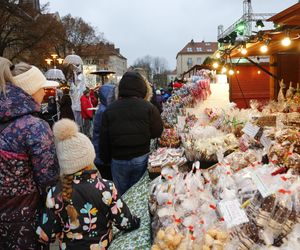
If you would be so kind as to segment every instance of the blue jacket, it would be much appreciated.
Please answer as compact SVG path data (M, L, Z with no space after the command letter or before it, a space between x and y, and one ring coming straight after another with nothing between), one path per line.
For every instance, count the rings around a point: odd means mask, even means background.
M106 109L108 105L115 101L116 100L115 91L115 87L117 86L110 84L104 84L99 90L98 95L99 93L100 102L99 107L95 115L94 119L93 140L92 140L96 153L96 158L94 162L97 167L99 167L102 163L102 162L99 155L100 149L100 133L101 129L102 115Z

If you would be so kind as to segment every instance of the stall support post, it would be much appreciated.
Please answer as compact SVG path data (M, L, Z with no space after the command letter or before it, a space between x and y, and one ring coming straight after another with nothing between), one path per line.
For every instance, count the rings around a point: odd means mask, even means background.
M278 79L273 78L275 77L270 77L269 84L270 82L270 100L272 100L276 99L276 93L278 93L278 88L277 90L278 82L277 84ZM277 56L278 55L274 54L270 56L270 73L272 73L274 75L278 75L277 68Z

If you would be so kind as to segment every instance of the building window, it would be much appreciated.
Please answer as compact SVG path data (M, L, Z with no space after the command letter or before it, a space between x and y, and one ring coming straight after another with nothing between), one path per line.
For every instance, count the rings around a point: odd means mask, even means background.
M212 52L212 49L208 48L207 50L208 52Z
M212 44L210 43L205 43L206 46L210 46Z
M200 65L202 61L202 58L197 58L197 64Z
M197 47L196 50L198 52L202 52L202 48L201 47Z
M192 58L188 58L187 63L188 67L191 67L193 64Z
M187 52L192 52L193 51L191 47L188 47L187 50Z

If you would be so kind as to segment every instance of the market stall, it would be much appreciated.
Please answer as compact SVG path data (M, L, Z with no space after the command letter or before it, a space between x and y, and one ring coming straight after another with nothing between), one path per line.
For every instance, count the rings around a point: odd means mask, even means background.
M205 79L205 72L197 72L201 79L192 77L185 89L178 91L163 111L169 115L162 116L168 124L160 141L163 147L159 148L149 157L149 172L160 174L151 184L150 207L152 218L153 250L169 249L265 249L272 246L276 249L299 249L300 221L300 178L300 124L299 103L300 88L296 92L292 87L285 95L281 89L278 98L279 102L270 102L265 106L256 101L251 101L249 109L238 109L233 104L212 106L203 92L212 96L210 85L202 88L198 81ZM212 161L217 162L207 169L203 169L203 162ZM183 116L180 124L178 117ZM186 96L186 91L193 94Z

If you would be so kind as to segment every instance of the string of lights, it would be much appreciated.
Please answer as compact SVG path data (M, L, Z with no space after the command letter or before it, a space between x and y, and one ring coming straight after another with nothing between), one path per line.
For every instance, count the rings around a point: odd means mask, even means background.
M273 39L274 36L282 35L283 33L283 38L281 38L280 43L283 47L287 47L291 46L294 41L300 38L300 26L291 27L287 26L282 27L275 25L273 30L261 30L261 28L265 27L264 23L260 20L256 22L256 26L259 30L256 35L252 35L248 37L245 41L238 40L236 39L238 35L245 31L245 24L243 21L236 26L236 30L231 33L231 34L224 38L220 38L218 41L220 44L220 48L215 54L215 59L212 64L212 66L216 71L221 66L221 73L225 74L226 73L232 76L235 72L233 66L228 67L228 59L231 55L234 50L235 53L237 49L240 53L240 56L246 58L248 53L248 49L250 46L250 44L254 44L259 42L261 44L259 50L262 55L266 55L269 50L269 46L273 43L278 43L278 39Z

